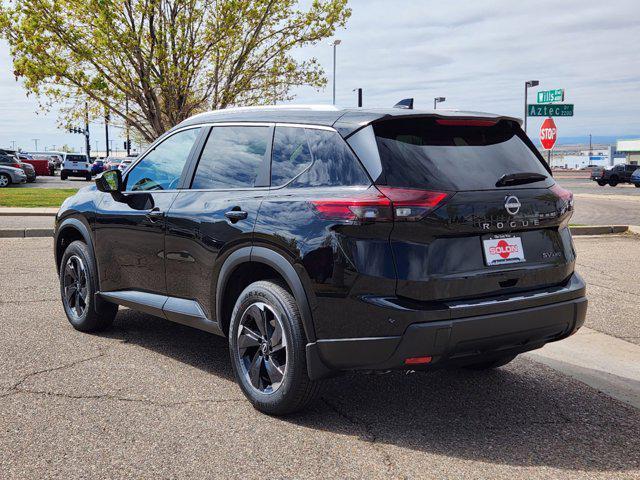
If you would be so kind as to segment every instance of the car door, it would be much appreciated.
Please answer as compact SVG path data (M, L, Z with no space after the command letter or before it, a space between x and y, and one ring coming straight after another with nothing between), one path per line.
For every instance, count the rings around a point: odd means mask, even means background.
M254 226L262 199L268 193L269 159L273 134L273 126L266 124L221 124L211 128L199 158L193 160L190 188L180 191L167 215L166 258L167 291L169 296L195 300L207 319L215 320L214 295L218 272L227 255L236 248L251 245Z
M132 290L166 295L164 239L166 224L166 214L177 195L186 171L188 160L195 150L201 127L184 129L168 135L150 149L124 176L124 192L117 194L104 193L95 216L96 251L101 291Z

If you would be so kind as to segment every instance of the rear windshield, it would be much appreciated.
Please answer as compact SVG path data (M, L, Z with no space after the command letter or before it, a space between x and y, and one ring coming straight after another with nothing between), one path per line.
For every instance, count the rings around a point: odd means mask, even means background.
M417 118L386 121L373 125L382 164L382 172L376 183L413 188L438 188L446 190L479 190L494 189L501 176L522 173L537 173L547 176L546 180L520 185L514 188L546 187L554 183L540 160L524 141L520 127L513 122L502 121L490 126L464 125L443 125L433 118Z
M66 158L67 161L82 162L86 162L87 160L85 156L81 155L67 155Z

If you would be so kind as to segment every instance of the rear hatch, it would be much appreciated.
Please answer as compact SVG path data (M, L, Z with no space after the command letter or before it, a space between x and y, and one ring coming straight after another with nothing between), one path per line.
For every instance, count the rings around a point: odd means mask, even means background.
M89 166L86 156L82 155L73 155L67 154L65 162L64 169L69 170L77 171L88 170Z
M572 195L555 183L543 161L517 123L509 120L460 119L439 119L432 117L410 117L381 121L373 125L383 171L374 181L380 190L402 198L394 203L394 224L390 239L398 277L397 295L421 301L448 300L499 295L503 293L536 289L564 283L573 271L575 255L567 225L572 212ZM425 202L411 202L413 191L417 199L429 199Z

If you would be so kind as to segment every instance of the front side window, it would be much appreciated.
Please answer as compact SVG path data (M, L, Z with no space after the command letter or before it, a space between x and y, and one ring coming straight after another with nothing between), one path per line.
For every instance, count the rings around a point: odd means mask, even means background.
M260 171L263 168L271 134L271 127L253 126L222 126L212 128L200 158L191 189L226 189L249 188L254 187Z
M199 133L200 127L179 132L167 138L159 144L150 152L128 173L126 181L126 191L134 191L170 190L177 188L180 179L187 160Z

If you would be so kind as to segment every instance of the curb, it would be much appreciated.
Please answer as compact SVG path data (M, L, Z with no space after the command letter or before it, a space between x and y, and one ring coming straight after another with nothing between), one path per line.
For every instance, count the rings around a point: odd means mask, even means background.
M0 229L0 238L34 238L53 237L53 228L20 228L16 229Z
M575 236L584 235L595 235L612 234L625 233L629 231L629 225L605 225L603 226L571 226L570 229L571 233Z
M43 207L39 208L17 207L0 207L0 216L38 216L55 217L58 211L58 207Z

